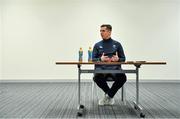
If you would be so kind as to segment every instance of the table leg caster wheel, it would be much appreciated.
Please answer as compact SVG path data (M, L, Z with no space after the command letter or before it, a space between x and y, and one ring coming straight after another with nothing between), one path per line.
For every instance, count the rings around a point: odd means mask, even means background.
M84 108L84 105L80 105L80 108Z
M145 114L141 113L140 112L140 117L143 118L145 118Z
M82 112L77 112L77 116L82 117Z

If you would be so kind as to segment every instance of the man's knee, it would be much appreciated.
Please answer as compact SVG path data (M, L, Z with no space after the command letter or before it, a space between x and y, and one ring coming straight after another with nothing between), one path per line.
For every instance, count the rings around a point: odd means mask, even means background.
M102 74L95 74L95 76L93 78L94 81L97 82L102 81L100 80L104 79L104 75Z
M127 80L127 78L125 74L120 74L116 75L116 81L121 83L125 83Z
M127 76L124 74L123 73L122 79L125 83L127 80Z

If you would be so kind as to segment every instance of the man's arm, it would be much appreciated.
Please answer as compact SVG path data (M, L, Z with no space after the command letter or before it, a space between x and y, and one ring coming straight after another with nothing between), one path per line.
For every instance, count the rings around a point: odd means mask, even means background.
M93 49L92 58L93 61L101 61L101 58L99 57L98 48L97 50L97 45L95 44Z
M119 46L117 50L118 50L119 63L120 62L125 62L126 60L126 59L122 45L119 43Z

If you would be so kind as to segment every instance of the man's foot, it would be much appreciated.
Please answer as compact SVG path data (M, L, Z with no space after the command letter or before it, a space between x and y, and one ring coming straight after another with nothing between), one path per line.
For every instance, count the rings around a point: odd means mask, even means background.
M108 96L107 99L108 97L107 104L108 105L114 105L115 101L114 98L112 98Z
M107 98L107 96L105 94L103 98L99 100L98 104L102 106L105 105Z
M101 105L113 105L115 102L114 98L109 97L106 93L103 98L101 100L100 99L98 104Z

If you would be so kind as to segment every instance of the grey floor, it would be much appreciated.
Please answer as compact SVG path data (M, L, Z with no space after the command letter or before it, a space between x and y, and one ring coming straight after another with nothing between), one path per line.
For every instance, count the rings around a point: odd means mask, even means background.
M76 114L77 110L77 83L0 83L0 118L77 118ZM140 102L146 113L146 118L180 118L180 83L140 83ZM139 117L136 111L134 111L132 101L136 100L135 99L135 83L126 83L126 92L127 104L125 105L120 101L121 94L120 90L115 97L115 106L97 106L98 99L100 99L103 94L101 90L96 87L96 92L93 100L92 98L91 87L91 83L82 83L82 103L85 105L86 109L85 115L80 118L137 118Z

